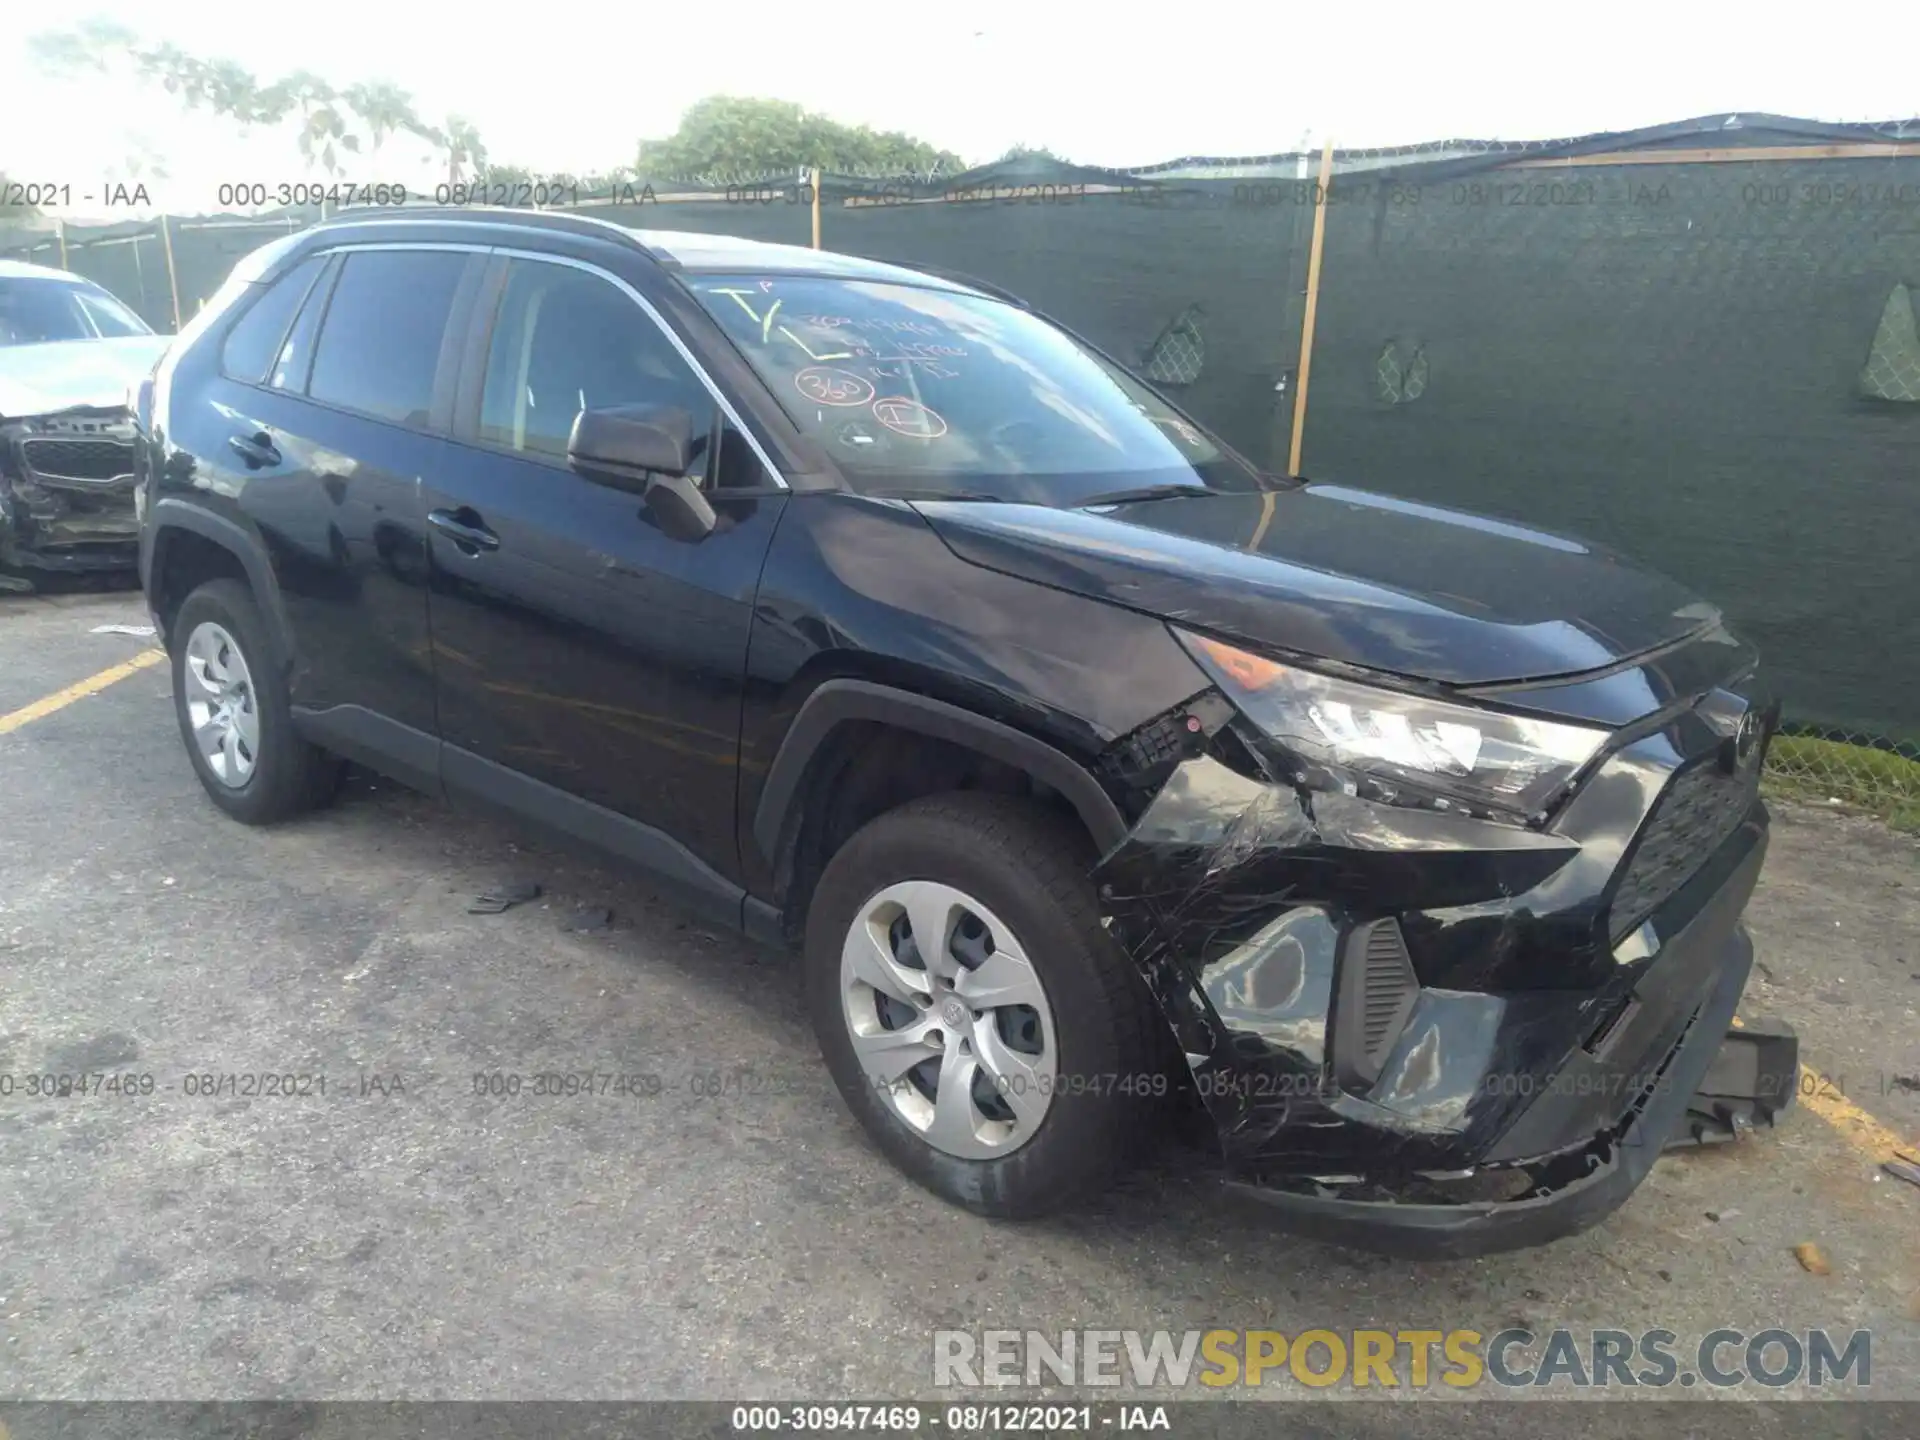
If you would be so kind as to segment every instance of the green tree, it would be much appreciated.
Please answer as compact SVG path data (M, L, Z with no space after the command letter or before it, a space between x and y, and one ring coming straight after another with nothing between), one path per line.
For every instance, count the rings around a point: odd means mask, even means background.
M635 173L651 177L756 177L818 166L824 170L870 174L944 173L965 168L959 156L900 132L877 132L869 127L844 124L784 100L713 95L694 104L685 112L675 133L663 139L644 141L639 148Z
M457 184L474 176L485 176L488 170L488 157L486 148L477 130L470 122L457 116L449 118L445 130L449 183Z
M335 176L345 173L349 155L375 155L394 134L411 134L448 153L450 169L477 165L485 153L471 124L451 119L444 128L425 121L416 111L409 93L386 81L358 82L341 87L310 71L298 70L265 84L232 60L203 60L166 43L149 44L124 26L91 20L72 29L36 35L30 42L30 53L49 73L111 73L116 65L123 66L141 83L157 85L187 108L227 116L246 126L291 127L301 156Z

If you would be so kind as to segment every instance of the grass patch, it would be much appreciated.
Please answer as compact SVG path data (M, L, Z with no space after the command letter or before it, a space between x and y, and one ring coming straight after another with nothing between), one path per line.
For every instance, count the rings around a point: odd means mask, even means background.
M1902 830L1920 830L1920 762L1890 751L1811 736L1776 735L1770 747L1765 778L1772 793L1823 802L1832 799L1873 812Z

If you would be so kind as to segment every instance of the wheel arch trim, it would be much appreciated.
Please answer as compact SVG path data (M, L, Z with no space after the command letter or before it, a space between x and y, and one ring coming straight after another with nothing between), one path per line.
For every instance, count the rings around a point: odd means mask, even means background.
M856 722L876 722L957 744L1018 768L1061 793L1074 808L1103 856L1125 840L1128 828L1116 804L1089 772L1063 751L1019 729L940 700L864 680L839 678L824 681L810 694L788 728L759 796L752 826L753 839L770 866L775 863L804 780L816 755L841 725Z
M240 563L282 663L292 663L291 633L271 564L258 540L237 522L175 497L164 497L154 505L151 519L152 555L144 576L150 602L164 567L170 531L191 532L229 552Z

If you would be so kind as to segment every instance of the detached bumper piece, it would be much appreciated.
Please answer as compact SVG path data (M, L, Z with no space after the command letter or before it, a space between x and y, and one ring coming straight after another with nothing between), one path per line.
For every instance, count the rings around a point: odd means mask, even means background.
M1675 1132L1668 1139L1666 1149L1689 1149L1736 1140L1756 1128L1772 1128L1778 1115L1791 1106L1798 1087L1798 1036L1785 1021L1754 1018L1729 1029L1705 1076L1699 1083Z

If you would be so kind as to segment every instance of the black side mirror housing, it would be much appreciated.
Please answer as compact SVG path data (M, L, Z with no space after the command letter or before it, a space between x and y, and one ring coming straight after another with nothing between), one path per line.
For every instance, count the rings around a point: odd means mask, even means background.
M683 408L649 404L635 404L580 411L576 418L567 444L569 465L589 480L642 494L652 474L685 475L691 465L692 421Z
M678 539L697 540L714 531L718 520L708 499L687 473L692 466L693 432L691 416L681 407L650 404L634 404L581 411L576 417L568 445L568 463L577 473L596 483L642 495L664 531Z
M687 475L656 474L650 482L644 494L645 505L658 521L663 532L678 540L697 541L712 533L717 527L717 515L707 497Z

